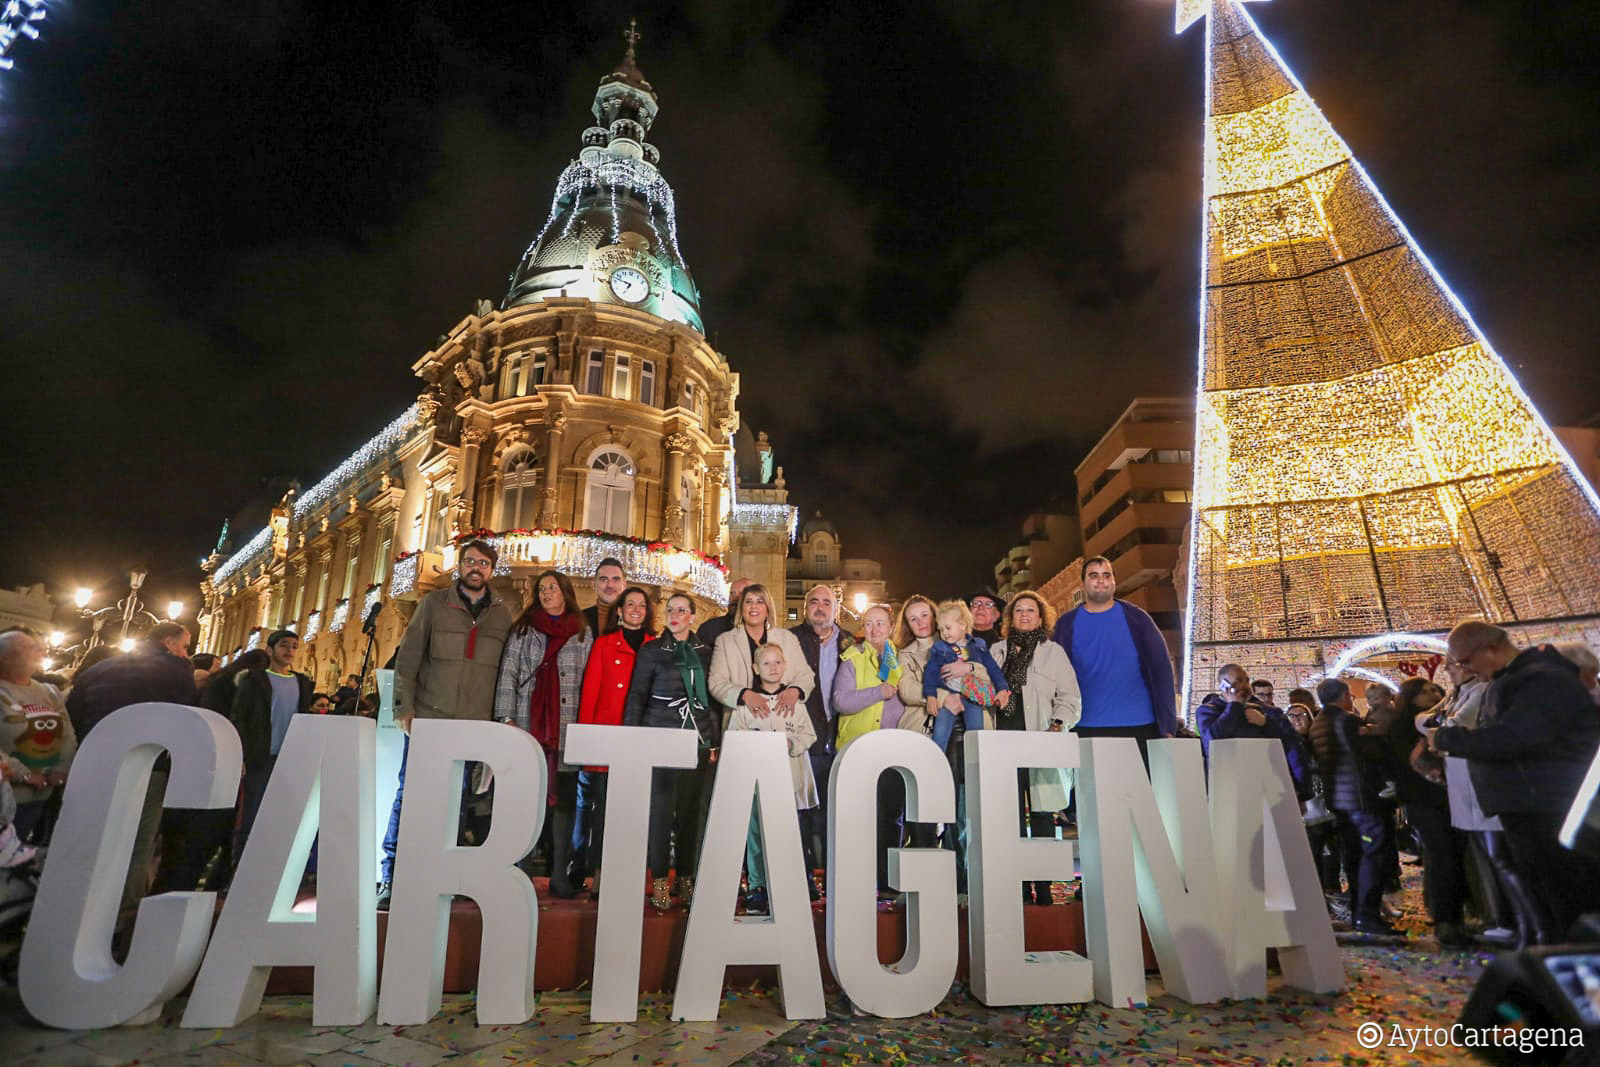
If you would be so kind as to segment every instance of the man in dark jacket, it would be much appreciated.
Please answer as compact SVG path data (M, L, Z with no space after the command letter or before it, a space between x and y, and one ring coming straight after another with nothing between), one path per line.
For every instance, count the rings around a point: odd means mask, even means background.
M1282 745L1297 797L1303 800L1312 795L1309 762L1298 734L1282 710L1262 702L1253 694L1248 674L1240 664L1227 664L1218 671L1218 693L1209 695L1197 709L1196 718L1204 758L1209 761L1209 750L1213 741L1231 738L1261 738L1278 740Z
M192 706L198 702L193 667L188 659L190 635L186 627L170 622L153 626L136 652L104 659L76 675L66 699L67 711L81 745L91 730L105 717L127 705L146 702L168 702ZM154 766L144 802L121 906L126 915L148 892L150 862L161 821L162 802L171 761L164 753Z
M596 566L593 577L596 603L582 610L591 632L596 638L605 634L609 631L613 611L626 583L625 571L620 561L608 556Z
M269 660L264 668L246 671L236 679L236 688L229 715L240 735L244 768L239 820L234 834L233 853L236 862L241 855L293 716L308 711L313 699L313 682L307 675L293 670L292 664L299 647L299 638L293 632L281 629L268 636L266 643Z
M1565 936L1580 914L1600 907L1600 864L1559 844L1559 830L1600 744L1600 719L1574 664L1546 645L1519 651L1502 628L1474 620L1457 625L1448 638L1448 655L1476 677L1489 683L1485 719L1475 730L1443 726L1428 733L1435 750L1468 759L1472 783L1485 814L1500 816L1515 867L1525 878L1543 926L1557 941Z
M1325 679L1317 685L1317 698L1324 707L1311 726L1311 740L1324 781L1330 808L1334 810L1342 841L1354 926L1358 932L1391 936L1397 932L1382 915L1382 895L1388 826L1380 811L1382 738L1363 736L1348 684L1336 679Z
M833 587L819 583L806 593L805 622L790 629L797 639L817 682L805 702L817 738L809 753L820 802L814 807L800 811L802 833L810 839L812 854L827 868L827 801L828 783L835 752L836 732L832 705L832 683L844 654L854 643L852 636L837 625L838 603Z
M1174 736L1177 730L1175 683L1169 651L1155 621L1141 608L1115 597L1116 579L1111 563L1103 557L1091 557L1081 567L1086 602L1060 616L1051 637L1068 653L1082 692L1082 715L1074 730L1081 737L1135 737L1143 756L1148 740Z

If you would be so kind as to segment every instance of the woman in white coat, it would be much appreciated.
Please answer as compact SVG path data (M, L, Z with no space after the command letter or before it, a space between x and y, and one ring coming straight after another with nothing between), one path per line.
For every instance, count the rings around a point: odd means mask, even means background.
M1021 592L1013 597L1005 612L1005 638L992 649L1013 694L1010 703L995 714L995 728L1002 730L1064 731L1076 724L1081 712L1081 696L1075 673L1066 652L1049 638L1054 621L1049 606L1033 592ZM1066 768L1031 768L1018 770L1019 805L1025 803L1029 814L1025 822L1030 837L1054 838L1055 834L1054 815L1068 805L1073 773ZM1024 885L1024 901L1048 906L1053 900L1050 882L1035 881Z
M744 705L755 717L809 715L804 703L816 685L816 675L810 667L796 636L775 623L778 617L766 588L758 583L744 588L735 606L735 626L715 640L709 674L709 694L726 709L723 724L725 730L734 708ZM766 914L767 908L764 849L754 813L747 837L747 882L746 909L749 914ZM782 650L784 662L780 693L772 700L759 692L755 653L768 644ZM818 788L826 790L826 783L818 783Z

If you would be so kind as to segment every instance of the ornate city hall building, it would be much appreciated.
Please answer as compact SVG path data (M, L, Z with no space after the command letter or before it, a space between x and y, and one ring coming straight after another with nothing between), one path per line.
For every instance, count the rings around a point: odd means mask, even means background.
M483 535L500 549L497 580L526 601L534 574L550 566L571 575L586 604L595 565L608 555L622 560L629 579L665 596L681 589L697 598L703 618L724 609L730 572L782 589L796 517L769 442L739 425L739 376L705 338L698 290L680 249L673 192L658 168L659 152L647 139L659 109L656 93L637 68L631 33L627 55L599 85L580 154L559 177L548 218L517 265L500 307L486 300L412 365L424 386L416 402L315 486L289 492L274 509L268 525L235 552L224 538L206 564L198 649L230 655L259 644L270 629L287 626L302 636L301 665L322 688L358 668L364 646L360 622L379 603L376 662L383 663L397 644L418 596L453 580L457 544L469 534Z

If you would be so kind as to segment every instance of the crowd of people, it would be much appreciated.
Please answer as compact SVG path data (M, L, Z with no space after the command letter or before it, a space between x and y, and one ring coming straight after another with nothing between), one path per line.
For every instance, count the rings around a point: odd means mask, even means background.
M379 907L388 906L413 722L418 719L497 720L532 734L549 759L546 833L527 870L545 872L552 897L598 893L608 772L564 760L567 727L577 722L693 731L700 756L694 768L656 770L647 820L650 906L663 910L690 902L718 755L728 730L766 730L784 734L812 899L824 894L830 771L838 755L872 730L920 731L946 751L957 785L957 820L945 826L909 822L903 778L887 772L877 782L877 880L880 899L893 899L888 850L941 843L957 852L958 893L967 891L963 739L974 730L1074 731L1080 736L1149 740L1193 734L1178 719L1171 659L1156 623L1139 607L1117 597L1113 564L1098 556L1083 563L1083 602L1060 616L1037 592L938 600L913 594L896 611L873 605L859 615L859 634L841 627L836 590L822 583L806 592L802 621L784 628L779 597L745 577L732 581L726 613L703 620L689 595L668 595L658 630L655 597L609 558L590 575L597 603L580 610L571 577L550 569L538 575L526 607L490 584L498 556L492 543L471 539L460 546L457 580L420 598L394 657L394 719L406 736L380 867ZM1332 677L1276 706L1273 683L1228 663L1192 716L1205 756L1216 740L1256 736L1280 742L1333 918L1364 934L1391 934L1402 844L1422 861L1426 904L1441 946L1467 945L1469 908L1493 936L1525 945L1560 940L1579 915L1600 905L1600 867L1560 845L1556 834L1600 742L1595 655L1583 647L1517 649L1499 627L1465 621L1448 636L1447 688L1427 677L1365 687L1363 716L1348 683ZM63 695L40 674L43 646L24 630L0 635L0 862L49 837L51 802L69 775L76 746L117 707L149 700L204 706L227 716L239 732L245 770L236 811L161 809L167 765L153 770L123 900L126 917L148 891L224 888L253 823L290 724L299 713L374 714L356 675L328 695L294 668L300 637L285 628L225 665L212 654L189 655L189 632L179 624L155 625L136 652L84 665ZM1033 767L1018 772L1019 834L1054 838L1072 823L1072 771ZM493 775L473 764L463 778L461 843L481 841L495 815ZM742 909L756 915L769 910L764 842L754 813L746 833ZM1026 903L1054 904L1054 883L1023 884Z
M1519 946L1563 942L1580 916L1600 909L1600 862L1560 845L1558 833L1600 745L1600 666L1592 650L1582 645L1516 647L1505 630L1481 621L1465 621L1451 630L1441 665L1450 688L1419 674L1393 688L1379 681L1364 686L1365 714L1358 714L1352 687L1340 678L1323 679L1314 691L1292 689L1285 710L1274 705L1274 686L1231 663L1218 670L1217 692L1207 695L1195 714L1203 749L1222 738L1257 737L1281 741L1334 920L1361 933L1395 935L1394 914L1384 895L1400 889L1402 840L1422 864L1424 904L1440 947L1459 948L1477 943L1464 921L1469 909L1479 918L1484 940Z

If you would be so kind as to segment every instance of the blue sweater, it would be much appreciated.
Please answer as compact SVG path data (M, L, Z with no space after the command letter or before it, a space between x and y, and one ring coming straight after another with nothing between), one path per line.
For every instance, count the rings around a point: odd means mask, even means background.
M1177 729L1175 683L1169 651L1158 627L1144 610L1126 601L1118 600L1124 610L1124 615L1139 659L1141 674L1148 689L1160 735L1164 737L1175 736ZM1060 616L1051 638L1065 649L1070 661L1072 657L1073 632L1077 616L1086 609L1081 605ZM1075 671L1081 669L1079 664L1074 662Z
M928 698L934 698L943 683L941 673L943 666L962 661L954 646L941 639L936 639L931 647L928 661L924 668L923 683L923 695ZM967 639L967 661L973 663L975 667L986 670L997 693L1008 688L1008 684L1001 669L988 650L988 646L982 638L972 636Z

